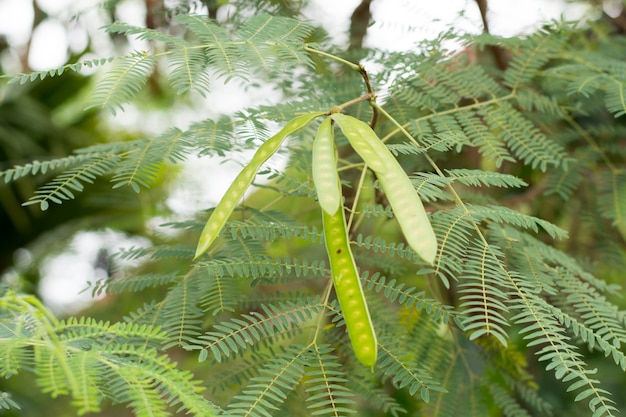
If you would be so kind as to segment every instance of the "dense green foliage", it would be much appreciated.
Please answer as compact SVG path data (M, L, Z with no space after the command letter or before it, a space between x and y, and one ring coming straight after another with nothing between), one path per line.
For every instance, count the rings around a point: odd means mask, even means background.
M299 114L343 112L367 122L399 161L424 205L438 241L434 263L419 257L406 242L376 173L353 151L339 129L334 131L349 237L378 343L378 358L371 370L356 359L333 288L311 167L313 139L323 118L312 118L288 141L289 162L283 171L263 167L264 159L254 161L241 187L247 187L257 171L268 180L240 206L234 207L244 190L225 197L231 201L218 237L196 252L196 243L213 209L183 221L168 223L172 235L147 248L129 248L116 255L121 260L140 260L139 266L92 284L91 290L131 310L111 313L111 323L77 316L59 321L33 296L5 287L0 294L0 375L9 379L33 373L40 391L53 397L68 396L79 415L99 411L106 405L122 403L139 416L192 415L270 416L340 415L483 416L572 415L615 416L626 404L624 390L626 314L614 300L621 289L614 282L626 264L626 148L624 144L626 105L626 41L601 21L587 26L556 22L527 37L473 36L449 33L406 53L360 49L362 65L353 63L350 53L333 46L321 30L270 5L265 13L237 14L222 22L182 11L174 17L175 34L116 22L106 28L107 32L148 40L153 49L120 57L75 63L54 70L11 75L12 87L102 64L103 75L86 101L86 107L118 113L139 94L159 67L159 83L181 95L209 95L213 83L234 80L272 85L282 97L281 104L253 107L229 117L199 119L186 128L171 128L154 137L97 143L60 158L29 161L0 171L0 180L9 185L28 177L53 174L25 203L47 212L61 210L94 183L111 181L111 196L127 188L141 194L158 182L165 168L198 156L221 155L232 156L276 139L271 135ZM451 53L441 46L451 40L464 43L464 53ZM501 69L484 50L496 50L508 61ZM6 395L0 398L0 409L21 406ZM146 303L138 306L125 300L135 297Z

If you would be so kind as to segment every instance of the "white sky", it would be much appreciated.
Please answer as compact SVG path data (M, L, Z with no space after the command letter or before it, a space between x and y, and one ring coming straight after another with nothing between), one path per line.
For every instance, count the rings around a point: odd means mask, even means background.
M474 0L421 1L417 0L374 0L372 6L374 24L369 28L365 46L401 51L411 48L419 40L435 37L454 23L456 31L476 33L481 31L480 17ZM70 51L77 54L85 48L89 33L100 56L107 57L114 53L98 28L104 24L97 7L98 0L36 0L49 17L32 35L29 62L34 70L50 69L65 64ZM46 260L43 265L41 287L45 302L57 312L71 312L76 308L82 308L90 297L88 293L77 295L84 287L86 281L94 281L99 278L93 266L99 247L113 248L131 245L124 237L111 232L76 235L66 253ZM490 0L490 29L493 34L507 36L530 32L544 22L553 19L577 19L585 14L586 8L563 0ZM180 185L173 188L168 205L180 215L187 216L202 208L210 207L220 199L230 181L241 168L236 162L222 165L220 161L192 160L184 169L187 187ZM321 23L338 44L347 44L350 14L361 0L312 0L304 12L307 19ZM0 0L0 35L5 35L11 44L24 48L30 38L33 19L32 2L24 0ZM169 115L140 113L130 105L126 111L110 122L119 126L154 133L161 131L171 123L183 128L191 121L198 120L197 116L189 112L173 112ZM233 83L223 86L216 85L210 99L211 103L218 102L220 112L230 113L261 102L268 96L267 91L250 89L247 95ZM120 7L120 14L124 21L141 26L144 19L145 11L144 0L125 0ZM15 55L1 56L3 66L8 70L22 71ZM205 177L214 177L218 172L224 176L217 186L212 183L208 189ZM80 13L80 19L71 21L72 14ZM141 44L134 44L130 49L141 49ZM458 16L464 10L463 18Z

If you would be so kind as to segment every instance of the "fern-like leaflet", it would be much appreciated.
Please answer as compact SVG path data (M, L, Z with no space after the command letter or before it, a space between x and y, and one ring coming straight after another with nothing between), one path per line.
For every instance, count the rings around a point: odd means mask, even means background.
M129 101L136 96L146 83L156 64L156 58L144 51L140 52L136 52L129 56L117 61L112 69L110 69L105 77L98 85L87 100L86 109L95 108L105 108L115 115L118 110L123 110L123 104Z
M34 370L40 390L53 396L69 395L79 414L100 411L102 400L106 397L129 403L135 410L138 416L166 415L168 406L176 405L181 409L200 415L213 416L216 409L199 394L202 389L191 373L177 368L167 356L159 354L154 346L159 345L164 335L161 331L150 326L127 323L112 324L84 318L58 322L33 296L21 296L9 290L4 290L0 300L0 328L9 329L3 324L13 322L17 319L27 325L21 330L14 328L12 336L0 331L1 337L11 336L12 343L0 343L4 352L14 362L8 368L3 364L3 371L17 372L23 369ZM33 354L20 357L10 351L30 350Z
M506 329L509 324L506 316L508 312L507 301L508 296L503 281L497 277L507 269L501 261L501 252L494 246L475 242L470 247L464 267L464 272L460 279L459 291L462 302L461 307L464 311L464 318L461 326L465 332L469 332L471 340L485 335L497 338L506 347L508 337Z
M306 399L308 409L315 415L344 416L354 412L354 393L346 387L347 380L345 374L341 368L341 364L337 357L332 354L334 347L327 345L313 345L309 351L306 364L305 377L305 384L308 395Z
M200 345L201 350L200 359L206 359L209 350L219 363L223 358L235 355L241 351L264 340L283 334L295 331L322 311L323 305L319 299L310 299L297 303L282 303L278 305L261 305L263 313L253 312L227 322L223 322L215 326L215 330L199 337L206 345Z
M400 389L407 388L410 395L419 395L423 401L430 402L431 391L438 392L446 392L446 389L443 387L429 375L429 372L411 361L406 359L406 353L401 351L397 350L397 343L390 340L379 340L380 352L379 367L381 370L383 380L390 378L393 385Z
M22 205L39 204L41 210L44 211L48 209L51 202L61 205L63 201L71 200L75 198L74 192L82 192L84 188L83 183L92 183L98 177L104 175L112 169L119 160L117 155L111 154L100 155L96 154L86 160L80 165L59 175L53 180L36 191L34 196Z
M260 371L258 376L252 378L247 386L243 389L241 393L235 396L236 401L227 411L229 416L249 417L254 416L272 417L275 410L279 410L279 406L287 397L287 393L294 389L299 383L304 373L304 362L308 351L308 347L296 345L286 349L286 352L278 354L267 362Z

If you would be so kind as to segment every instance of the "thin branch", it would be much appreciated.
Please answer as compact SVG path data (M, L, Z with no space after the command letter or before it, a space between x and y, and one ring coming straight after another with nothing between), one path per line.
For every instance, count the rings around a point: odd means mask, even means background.
M344 109L355 104L366 101L370 101L371 99L370 95L366 94L343 103L333 107L329 112L329 114L338 113L342 112L343 110Z
M348 66L356 71L360 71L360 65L349 61L332 54L319 50L308 45L304 45L303 49L308 52L316 53L317 54L323 56L341 63Z
M331 110L331 113L340 111L350 105L359 103L366 100L370 101L373 113L370 122L370 127L375 128L379 115L377 108L375 105L376 95L372 86L367 72L362 64L356 64L332 54L319 50L308 45L304 45L304 50L313 53L326 57L348 66L352 69L359 72L363 79L367 90L367 95L365 95L342 104Z
M357 211L357 207L359 199L363 186L364 182L368 169L366 163L362 168L360 178L357 186L352 205L350 212L349 218L347 222L347 228L349 235L349 239L352 239L353 234L356 227L353 222L354 216Z
M370 104L373 112L372 117L369 124L372 129L374 129L376 125L378 120L379 114L377 106L375 106L376 102L376 95L370 82L369 77L365 68L362 64L359 64L359 71L364 81L369 97Z

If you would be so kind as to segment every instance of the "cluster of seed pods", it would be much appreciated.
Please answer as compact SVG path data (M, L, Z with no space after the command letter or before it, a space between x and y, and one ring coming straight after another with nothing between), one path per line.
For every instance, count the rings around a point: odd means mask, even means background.
M374 367L377 357L377 340L350 246L343 207L340 178L337 172L337 160L334 139L333 122L337 124L354 149L368 166L375 172L407 241L411 248L428 263L433 264L437 250L437 241L421 201L405 172L392 154L367 124L353 117L339 113L333 113L323 121L318 129L312 148L313 179L322 213L326 249L329 258L333 282L356 358L367 367ZM236 177L208 220L201 234L194 259L206 252L218 236L236 206L252 182L260 167L278 150L285 139L325 113L315 112L305 114L292 119L275 135L261 145L249 163Z

